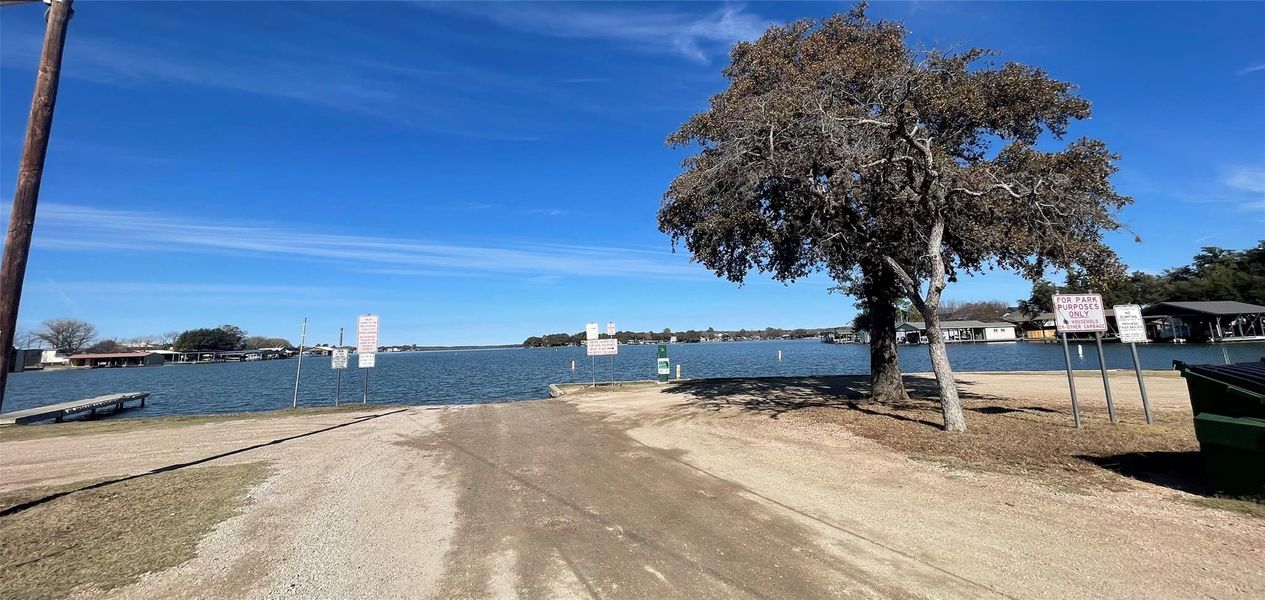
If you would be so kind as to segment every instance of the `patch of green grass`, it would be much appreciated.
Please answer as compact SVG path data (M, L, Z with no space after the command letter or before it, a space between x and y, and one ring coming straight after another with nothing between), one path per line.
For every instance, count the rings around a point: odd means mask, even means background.
M289 408L269 411L204 415L180 416L134 419L92 420L76 420L67 422L23 425L12 425L0 427L0 442L17 441L55 437L127 432L145 429L157 429L174 428L220 422L264 419L327 414L369 412L400 407L400 405L386 404L369 405L354 403L335 407Z
M111 483L107 480L86 481L55 487L29 488L0 495L0 511L19 510L0 519L0 599L64 598L77 588L107 590L136 582L141 575L178 565L195 557L197 543L214 525L236 514L247 501L247 491L267 479L269 469L265 462L182 469ZM63 494L35 505L29 503Z
M1192 504L1239 513L1254 517L1265 519L1265 499L1218 497L1197 497L1189 500Z

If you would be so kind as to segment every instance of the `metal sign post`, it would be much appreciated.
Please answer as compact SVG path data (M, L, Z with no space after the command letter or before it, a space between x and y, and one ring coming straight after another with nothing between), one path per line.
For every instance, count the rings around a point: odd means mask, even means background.
M595 356L614 356L618 354L618 340L614 339L597 339L593 340L589 340L586 345L586 352L595 363ZM593 386L596 387L596 378L594 374Z
M1137 342L1146 343L1147 339L1141 309L1138 305L1115 305L1114 309L1121 342L1129 344L1139 386L1146 422L1152 424L1153 418L1150 408L1145 384L1136 347Z
M598 323L594 322L586 323L585 333L586 335L586 354L590 355L591 369L592 387L596 387L595 356L592 350L592 344L599 339L599 334Z
M1094 336L1098 352L1100 364L1100 371L1103 380L1109 419L1113 423L1117 423L1117 419L1115 414L1112 395L1108 375L1107 368L1105 364L1105 356L1101 340L1101 336L1100 332L1095 332Z
M349 350L343 347L344 332L343 328L340 328L339 346L332 351L331 356L331 367L337 372L336 381L336 389L335 406L340 405L342 371L347 368L349 357Z
M296 374L294 391L292 403L292 407L297 407L297 399L298 399L302 360L304 348L307 322L307 318L305 316L301 330L301 339L298 356L298 364L296 370Z
M1115 418L1108 376L1100 337L1100 333L1108 329L1101 296L1097 294L1054 294L1052 298L1056 323L1056 331L1062 335L1070 390L1072 397L1074 420L1078 429L1081 425L1073 372L1068 347L1067 334L1074 332L1090 332L1094 333L1097 344L1109 415L1114 424Z
M1077 429L1081 428L1081 419L1076 388L1074 378L1068 343L1068 337L1066 333L1061 334L1065 357L1065 361L1073 411L1074 422Z
M611 380L614 381L615 377L615 365L614 365L617 354L611 354L609 360L608 365L611 376ZM616 327L614 321L609 321L607 324L607 334L609 338L616 339Z
M358 365L362 370L363 389L362 404L367 404L369 373L369 369L376 367L376 356L378 345L379 319L377 315L367 314L359 316L357 330L357 341Z

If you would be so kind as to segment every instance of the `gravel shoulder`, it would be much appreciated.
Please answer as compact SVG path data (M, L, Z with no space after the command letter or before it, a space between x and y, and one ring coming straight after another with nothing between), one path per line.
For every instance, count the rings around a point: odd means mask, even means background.
M111 590L77 588L73 597L367 598L1096 597L1259 597L1265 594L1265 519L1192 504L1188 492L1114 475L1120 486L1075 486L1034 473L949 465L889 444L861 424L899 420L880 411L857 421L854 409L832 401L847 394L809 379L764 382L762 388L636 385L571 394L556 400L462 406L386 408L357 413L294 415L0 442L0 492L149 473L164 468L194 469L232 464L267 463L269 477L249 491L247 504L200 540L193 559ZM969 407L1008 401L1024 409L1016 417L1062 418L1066 380L1058 373L1036 374L962 374ZM1150 380L1152 402L1166 418L1189 417L1182 379L1159 373ZM1096 419L1093 373L1082 377L1086 410ZM1127 378L1113 373L1118 406L1128 398Z

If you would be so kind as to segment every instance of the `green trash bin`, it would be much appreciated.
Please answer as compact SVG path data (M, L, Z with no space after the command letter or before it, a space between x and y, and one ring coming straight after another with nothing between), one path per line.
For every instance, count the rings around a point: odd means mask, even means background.
M1194 417L1194 425L1209 484L1217 491L1237 495L1265 496L1265 360L1259 362L1224 365L1189 365L1179 362L1174 364L1187 383Z

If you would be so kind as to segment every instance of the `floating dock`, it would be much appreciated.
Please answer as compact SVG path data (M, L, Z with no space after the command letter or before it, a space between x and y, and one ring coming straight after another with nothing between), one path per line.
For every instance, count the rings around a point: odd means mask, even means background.
M53 419L58 422L62 422L66 416L86 411L94 415L99 409L113 408L112 415L126 408L126 403L139 401L138 406L143 407L150 392L129 392L108 395L4 413L0 414L0 426L7 425L21 424Z

